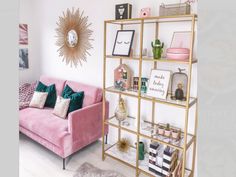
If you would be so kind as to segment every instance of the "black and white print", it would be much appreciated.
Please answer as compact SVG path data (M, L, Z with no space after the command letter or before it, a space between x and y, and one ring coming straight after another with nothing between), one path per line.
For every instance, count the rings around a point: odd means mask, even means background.
M29 68L28 55L28 49L26 48L22 48L24 49L19 49L19 69L28 69Z

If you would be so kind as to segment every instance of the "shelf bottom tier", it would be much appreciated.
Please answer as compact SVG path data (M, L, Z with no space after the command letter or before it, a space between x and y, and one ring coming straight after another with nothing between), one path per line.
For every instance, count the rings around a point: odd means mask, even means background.
M123 152L119 151L116 145L114 145L112 146L106 150L105 151L105 155L110 157L123 163L135 169L136 167L136 149L132 147L131 146L127 152ZM144 160L140 160L139 163L139 168L137 169L141 170L139 171L149 176L154 177L163 177L149 170L149 158L147 153ZM193 176L192 171L186 169L185 172L185 177L191 177Z

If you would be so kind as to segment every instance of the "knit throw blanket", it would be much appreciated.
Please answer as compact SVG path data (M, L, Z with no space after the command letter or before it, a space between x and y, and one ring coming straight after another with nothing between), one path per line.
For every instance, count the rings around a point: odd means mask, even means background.
M19 110L24 109L24 108L28 107L34 92L37 84L37 82L32 82L34 83L24 83L19 85Z

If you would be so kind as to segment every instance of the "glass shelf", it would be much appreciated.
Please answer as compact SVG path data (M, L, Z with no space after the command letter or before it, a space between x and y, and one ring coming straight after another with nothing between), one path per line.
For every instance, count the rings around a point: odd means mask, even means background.
M173 100L170 98L170 94L167 95L167 99L160 99L148 96L146 94L142 93L140 97L142 99L150 101L154 101L158 103L169 105L182 108L186 108L187 106L186 101ZM136 92L129 90L122 91L118 89L117 89L112 86L105 89L107 92L116 93L124 95L133 97L138 98L138 92ZM197 99L193 97L190 97L189 103L189 107L190 107L196 103Z
M140 129L140 136L169 146L179 150L182 151L184 146L184 135L182 131L181 136L181 137L179 141L177 141L173 139L165 137L161 135L154 135L150 132L153 128L150 123L142 123ZM135 135L137 135L137 127L135 126L136 124L136 119L134 118L129 117L124 121L120 123L119 122L115 117L114 115L113 117L109 118L105 123L116 128L126 131ZM189 148L194 141L194 136L190 134L188 134L187 137L187 149ZM126 122L126 124L123 124L123 122ZM128 126L127 124L128 122Z
M111 20L106 20L105 22L107 23L121 25L121 24L126 25L130 25L141 24L143 20L144 24L153 23L160 23L177 22L184 22L188 21L191 22L194 17L196 21L197 19L197 15L195 14L190 14L188 15L184 15L166 16L157 16L142 18L133 18L129 19Z
M119 151L115 143L114 145L109 148L106 150L105 151L105 155L106 155L114 159L122 162L133 168L136 168L136 148L132 147L131 146L127 152L123 152ZM149 156L146 152L144 160L139 160L139 165L138 169L142 172L150 176L158 177L162 177L150 171L149 170L149 164L148 166L149 160ZM186 169L185 172L185 177L191 177L191 171Z
M148 57L144 56L143 58L142 56L142 61L155 62L161 62L172 63L185 64L189 64L189 61L180 61L166 58L156 59L151 58L153 57ZM134 56L126 57L118 56L106 55L106 58L117 59L131 60L135 60L137 61L141 58L138 56ZM195 63L197 63L197 59L193 59L192 61L193 65Z

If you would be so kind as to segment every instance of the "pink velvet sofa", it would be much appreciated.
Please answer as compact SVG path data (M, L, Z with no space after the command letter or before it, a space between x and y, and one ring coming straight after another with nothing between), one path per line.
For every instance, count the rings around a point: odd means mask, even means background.
M84 95L83 107L80 109L69 113L67 119L62 119L52 114L53 109L51 108L37 109L39 108L28 108L20 110L19 115L19 126L20 132L31 138L63 158L63 169L65 169L65 158L84 147L102 137L102 89L96 87L83 84L71 81L53 78L45 76L41 76L40 81L47 85L56 84L57 95L61 95L63 89L66 84L70 86L74 91L84 91ZM109 102L106 102L106 119L108 116ZM105 134L107 135L108 131L108 127L105 127Z

